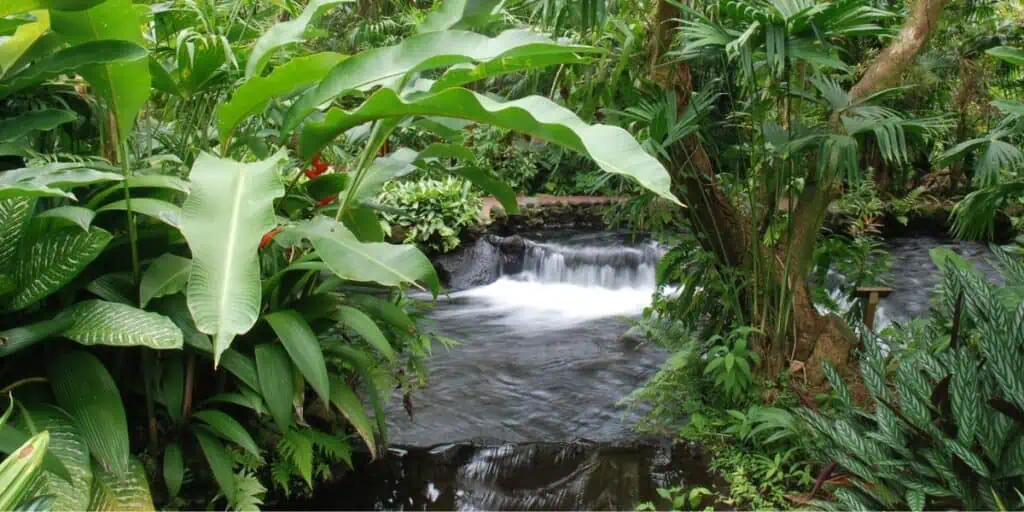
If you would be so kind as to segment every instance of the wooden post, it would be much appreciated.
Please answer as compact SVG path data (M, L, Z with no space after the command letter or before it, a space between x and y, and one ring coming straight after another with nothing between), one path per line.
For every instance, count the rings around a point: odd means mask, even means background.
M874 319L879 300L892 294L893 289L885 287L861 287L856 289L855 295L860 298L866 297L868 299L863 311L863 322L869 330L874 330Z

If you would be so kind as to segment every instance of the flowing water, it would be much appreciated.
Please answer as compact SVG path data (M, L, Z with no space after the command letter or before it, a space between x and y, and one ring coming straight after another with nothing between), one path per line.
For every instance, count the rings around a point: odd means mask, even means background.
M641 439L630 429L640 411L625 411L616 404L653 374L667 355L654 347L620 340L630 318L641 314L655 288L655 265L664 251L651 243L628 244L620 234L574 234L547 241L514 240L509 251L504 243L481 240L459 264L472 275L453 275L451 280L469 287L440 298L430 316L435 330L462 343L446 351L439 348L430 362L428 387L413 394L414 414L408 417L397 394L388 413L393 447L391 456L370 465L338 491L350 497L345 506L353 508L462 509L629 509L640 499L651 499L657 486L709 482L699 453L658 440ZM894 266L888 281L895 293L881 303L879 324L927 315L929 291L939 280L927 250L940 245L951 247L993 277L994 273L984 260L987 249L979 244L912 238L889 241Z

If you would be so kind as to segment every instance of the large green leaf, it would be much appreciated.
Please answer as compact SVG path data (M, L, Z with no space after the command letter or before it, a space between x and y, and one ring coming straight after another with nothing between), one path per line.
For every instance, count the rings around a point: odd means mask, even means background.
M212 432L223 439L238 445L258 459L263 459L260 451L255 441L249 433L239 422L229 415L221 411L214 409L206 409L195 413L194 416L205 423Z
M123 180L123 176L109 171L113 169L98 163L53 163L41 167L25 168L9 170L0 173L0 200L15 197L54 196L76 199L72 193L61 189L103 182Z
M76 70L83 66L108 64L124 61L134 61L146 56L146 49L135 43L117 40L101 40L89 42L57 51L38 60L31 65L5 78L0 85L0 98L39 84L45 81Z
M404 100L392 89L380 89L355 110L331 109L324 120L307 123L302 132L300 146L304 154L314 154L348 129L377 119L407 116L441 116L465 119L521 132L575 151L592 158L604 171L630 177L649 190L678 204L678 200L671 194L669 174L661 164L644 150L629 133L622 128L604 125L588 125L570 111L543 97L532 96L510 102L499 102L465 89L455 88Z
M133 511L146 512L155 510L146 476L145 468L137 458L131 457L128 463L127 471L120 473L108 471L98 464L93 464L93 481L92 496L87 510L99 512L128 512Z
M195 432L196 437L205 456L216 481L224 494L231 497L234 493L234 482L233 463L224 446L215 436L202 429L197 428Z
M157 313L148 312L125 304L100 300L89 300L78 303L63 313L73 318L73 324L62 335L84 345L105 345L122 347L143 346L153 349L180 349L183 345L183 333L169 318Z
M576 53L602 51L593 47L558 44L535 32L523 30L509 30L493 38L467 31L449 31L421 34L407 38L397 45L370 50L344 60L331 71L325 80L298 99L288 111L282 124L282 134L289 134L319 106L351 91L366 91L382 85L400 87L411 73L466 63L485 62L502 59L525 59L554 54L569 55Z
M147 59L139 59L132 61L117 61L91 64L80 67L78 71L96 90L106 103L106 109L116 118L120 140L126 139L133 129L136 115L150 96L151 79ZM141 25L131 0L107 0L95 6L75 12L51 10L52 28L71 45L78 45L101 40L121 40L141 46L145 45L140 29Z
M389 360L394 360L395 354L390 344L375 322L368 316L358 309L346 306L342 306L333 314L332 318L355 332L361 337L371 346Z
M294 364L325 403L329 403L330 389L326 364L321 347L316 335L303 317L297 312L293 310L284 310L267 315L263 318L271 325Z
M214 358L216 364L235 336L248 331L258 319L261 302L260 270L257 252L261 237L277 225L272 200L285 194L277 170L278 162L287 155L283 150L267 160L246 164L218 158L206 153L200 155L191 171L192 190L182 209L181 230L192 252L193 264L187 290L188 304L199 330L214 337Z
M429 260L416 247L409 245L395 245L384 243L362 243L342 224L324 216L319 216L291 228L300 236L310 240L318 254L332 272L342 279L367 282L375 282L389 286L411 283L423 282L434 294L438 293L440 286L436 272Z
M77 119L77 115L72 111L56 109L44 109L25 112L13 118L0 119L0 143L15 140L36 130L46 131Z
M20 13L38 9L56 9L72 11L86 9L103 2L105 0L5 0L3 4L0 4L0 17L4 17L11 14Z
M0 78L2 78L14 68L19 61L39 39L50 30L50 15L48 10L36 10L31 13L36 19L35 21L19 26L13 36L0 41ZM0 12L4 11L5 2L0 8Z
M292 20L276 24L264 33L255 44L246 66L246 77L253 77L261 74L273 53L283 46L293 43L301 42L307 27L316 16L328 8L335 6L341 3L353 2L355 0L313 0L308 3L300 16Z
M75 420L93 456L102 463L104 469L128 479L131 470L127 422L119 391L113 379L99 359L87 352L77 350L60 354L48 361L47 368L50 384L58 404Z
M1011 47L1001 46L988 49L986 52L989 55L993 56L1011 64L1019 66L1024 65L1024 50Z
M417 28L418 32L422 33L442 31L452 29L476 28L484 25L496 15L498 14L505 0L445 0L438 8L431 12Z
M87 510L93 477L88 446L80 430L69 415L61 409L48 405L37 405L30 410L31 421L36 430L50 432L50 445L48 450L64 465L70 476L70 481L64 479L51 473L46 473L43 493L55 495L57 499L52 510Z
M227 140L238 125L247 117L262 112L273 98L291 93L299 89L315 84L324 78L331 69L346 57L330 51L296 58L276 68L267 76L252 76L234 91L230 100L217 106L216 110L218 131L222 142Z
M342 379L334 378L331 382L331 403L338 408L365 441L373 457L376 457L376 441L372 424L363 406L358 397Z
M295 382L292 368L292 364L286 351L280 344L260 344L255 347L256 364L259 377L260 390L274 420L281 432L286 432L292 423L292 401L295 395Z
M112 238L111 234L99 228L93 227L87 233L75 228L66 228L46 233L20 253L15 274L18 285L18 292L10 299L8 310L19 310L33 304L59 290L76 276L94 259L99 255Z
M63 223L78 226L84 231L88 231L95 216L95 211L87 208L77 206L65 205L59 207L48 209L36 215L35 219L53 219Z
M154 298L175 294L185 289L191 269L192 260L169 253L165 253L153 261L143 274L140 283L140 303L144 307Z

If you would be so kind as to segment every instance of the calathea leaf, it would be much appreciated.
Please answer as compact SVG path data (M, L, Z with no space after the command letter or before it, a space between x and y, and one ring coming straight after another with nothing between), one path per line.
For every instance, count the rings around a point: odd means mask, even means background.
M323 216L319 216L288 229L294 233L311 241L318 254L332 272L342 279L367 282L375 282L389 286L411 283L423 282L436 295L440 288L439 280L431 263L416 247L409 245L395 245L383 243L362 243L341 223Z
M15 266L15 258L36 202L34 198L24 197L16 197L0 200L0 275L11 273L10 269Z
M77 350L60 354L47 365L49 381L57 402L74 420L79 427L92 455L100 462L105 470L126 478L132 470L126 417L117 385L98 358L87 352Z
M273 200L285 194L276 168L286 154L283 150L267 160L245 164L202 153L196 161L190 175L192 183L191 193L182 208L181 230L192 252L193 265L187 289L188 305L198 329L214 337L214 358L216 364L235 336L248 331L258 319L261 300L260 271L257 252L261 238L278 224L273 211Z
M246 78L260 75L274 52L283 46L292 43L301 42L306 29L309 24L319 13L328 8L343 3L351 2L355 0L313 0L308 3L300 16L290 21L279 23L263 34L255 45L246 66Z
M95 163L53 163L41 167L16 169L5 171L0 175L0 199L7 199L16 197L55 196L76 199L72 193L61 189L104 182L124 180L122 175L112 172L113 168Z
M86 233L77 228L66 228L44 234L20 253L15 274L18 285L18 292L10 299L8 310L19 310L33 304L59 290L81 272L92 260L96 258L112 238L111 234L99 228L93 227Z
M99 300L90 300L77 303L63 314L72 317L72 324L62 335L84 345L143 346L153 349L180 349L183 345L183 333L169 318L157 313L149 312L124 304Z
M93 479L89 449L79 428L68 414L59 408L48 405L36 405L29 410L31 420L36 430L50 432L50 442L48 452L54 455L67 469L70 476L70 481L47 472L44 478L45 494L53 494L56 498L52 510L87 510Z
M322 121L308 122L302 132L300 146L304 154L312 155L350 128L382 118L392 118L400 116L443 116L465 119L517 131L570 149L590 157L604 171L633 178L642 186L660 196L680 204L670 191L670 178L665 168L642 148L630 134L621 128L605 125L588 125L570 111L543 97L532 96L510 102L499 102L465 89L455 88L407 99L390 89L381 89L352 112L333 107Z

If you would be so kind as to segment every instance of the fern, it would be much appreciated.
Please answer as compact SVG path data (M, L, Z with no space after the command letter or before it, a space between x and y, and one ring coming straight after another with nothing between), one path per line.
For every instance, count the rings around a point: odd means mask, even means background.
M261 484L259 480L253 472L244 469L234 475L234 485L235 491L229 500L231 510L246 511L258 511L263 503L263 498L267 489Z

